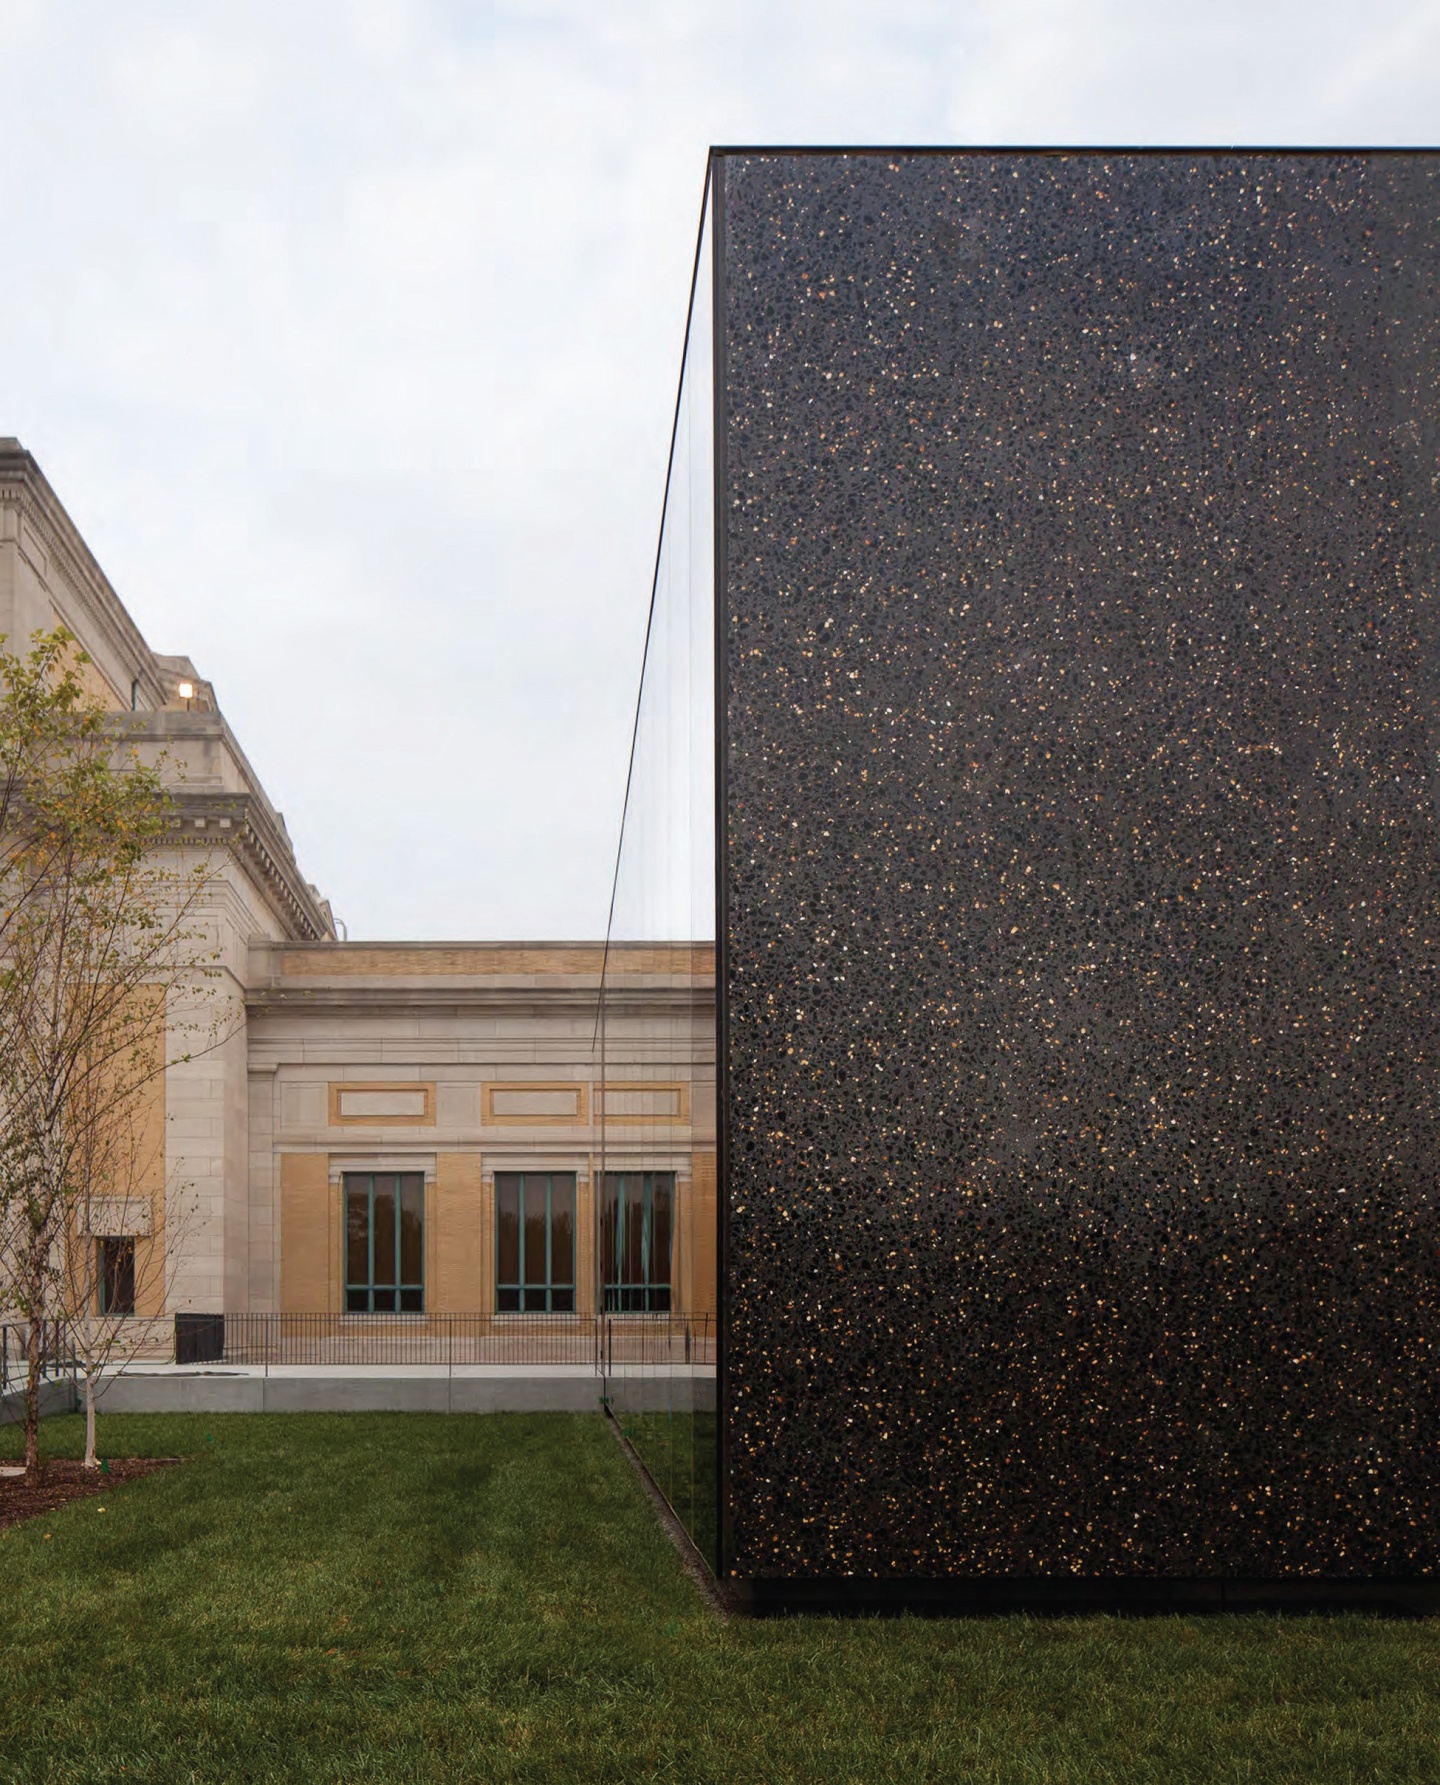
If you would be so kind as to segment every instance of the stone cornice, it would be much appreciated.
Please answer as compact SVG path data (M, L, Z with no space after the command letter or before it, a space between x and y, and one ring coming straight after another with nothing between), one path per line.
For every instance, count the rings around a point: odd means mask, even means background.
M188 791L182 788L171 791L176 815L171 838L182 846L226 846L242 861L281 914L293 939L318 942L333 938L334 930L328 909L301 875L288 841L267 801L250 792Z
M266 809L276 827L284 833L283 821L265 794L261 783L223 714L217 708L193 711L169 710L117 714L113 722L118 732L130 742L154 744L166 750L196 740L211 740L219 743L230 756L250 792Z
M167 788L176 807L176 840L188 845L229 845L246 864L286 921L288 940L305 943L333 941L336 932L328 906L301 875L287 831L221 713L216 710L186 712L172 711L120 713L111 721L115 735L131 745L154 745L162 750L204 739L221 745L248 786L242 791L187 787L182 781Z

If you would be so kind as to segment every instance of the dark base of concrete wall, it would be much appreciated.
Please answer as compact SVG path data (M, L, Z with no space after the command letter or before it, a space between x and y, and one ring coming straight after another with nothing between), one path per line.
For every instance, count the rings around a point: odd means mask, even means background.
M1323 1580L1319 1579L1225 1580L1141 1579L866 1579L851 1577L800 1580L729 1577L720 1584L736 1610L759 1617L803 1614L972 1616L1017 1613L1060 1616L1106 1613L1128 1615L1216 1613L1263 1611L1302 1613L1364 1610L1402 1616L1429 1616L1440 1612L1440 1579Z

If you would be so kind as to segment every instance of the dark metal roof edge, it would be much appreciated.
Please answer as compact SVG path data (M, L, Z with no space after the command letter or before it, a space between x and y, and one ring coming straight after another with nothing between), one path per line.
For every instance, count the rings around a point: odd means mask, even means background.
M1064 156L1249 156L1415 155L1440 153L1436 144L1223 144L1067 144L1003 143L999 144L738 144L710 145L709 155L714 158L746 156L862 156L895 155L918 156L1025 155Z

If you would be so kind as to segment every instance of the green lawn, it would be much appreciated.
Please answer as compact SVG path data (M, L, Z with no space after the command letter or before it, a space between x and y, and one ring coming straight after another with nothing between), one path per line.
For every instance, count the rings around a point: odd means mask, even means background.
M101 1417L102 1448L116 1453L189 1454L190 1463L11 1531L0 1545L0 1777L23 1781L467 1780L855 1780L1117 1781L1434 1780L1440 1776L1440 1627L1360 1618L788 1622L719 1625L682 1573L618 1447L597 1416ZM51 1449L79 1450L79 1421L47 1422Z
M620 1405L613 1406L618 1423L702 1555L713 1569L717 1564L716 1466L717 1422L714 1412L633 1412Z

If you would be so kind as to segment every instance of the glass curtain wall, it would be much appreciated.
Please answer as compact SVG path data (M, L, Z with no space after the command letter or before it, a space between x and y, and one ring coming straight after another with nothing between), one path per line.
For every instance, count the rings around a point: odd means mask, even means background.
M715 1403L716 1313L714 544L711 230L708 187L697 248L613 894L599 1012L601 1180L597 1304L603 1311L601 1353L607 1403L704 1556L714 1563L717 1466Z

